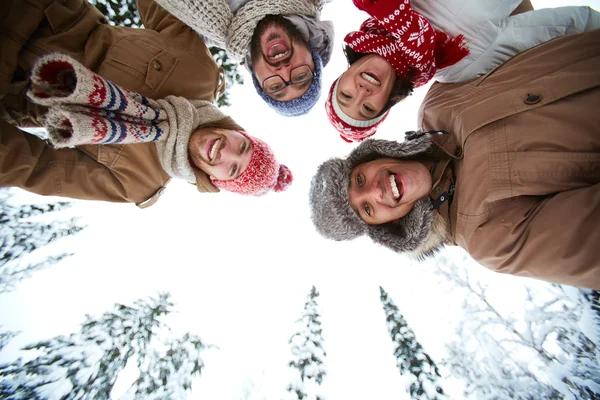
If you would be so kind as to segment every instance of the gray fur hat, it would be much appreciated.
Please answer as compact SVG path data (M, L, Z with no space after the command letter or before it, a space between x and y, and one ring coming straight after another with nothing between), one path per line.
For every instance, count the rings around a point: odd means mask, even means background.
M424 256L433 251L429 249L422 251L430 233L434 217L431 211L431 201L427 199L417 201L412 211L397 222L378 225L367 225L351 207L348 196L348 187L351 171L357 165L380 158L412 159L419 156L425 156L432 151L433 144L429 135L423 135L412 140L407 139L403 142L372 139L365 140L345 158L333 158L321 164L312 180L309 196L311 211L311 218L318 232L324 237L339 241L351 240L366 234L375 242L398 252L419 252L418 256Z

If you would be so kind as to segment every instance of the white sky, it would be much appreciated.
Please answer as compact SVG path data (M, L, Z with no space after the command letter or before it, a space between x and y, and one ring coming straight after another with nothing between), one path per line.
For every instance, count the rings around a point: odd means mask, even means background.
M129 305L138 298L156 295L158 291L170 291L177 311L169 320L176 333L190 331L221 348L206 355L206 368L201 379L194 385L192 398L238 399L243 381L253 377L267 398L274 398L286 384L284 372L291 355L287 341L294 332L294 321L300 316L312 284L319 290L328 372L323 386L329 399L407 399L395 363L379 297L379 285L388 291L433 359L439 362L444 355L444 343L451 337L460 308L460 299L442 290L431 273L431 266L414 263L364 239L343 243L327 241L315 233L309 217L308 190L316 166L329 157L346 155L354 146L343 142L327 121L323 107L325 95L332 81L347 67L340 45L345 33L358 27L365 17L347 0L338 0L326 6L321 19L335 22L337 37L332 61L324 72L324 93L316 107L307 116L289 120L275 114L255 95L250 78L242 67L246 84L230 89L233 106L224 110L246 129L269 143L280 161L291 167L296 179L288 191L257 198L247 198L232 194L198 194L190 184L173 181L157 204L143 211L132 205L89 202L79 202L65 214L81 216L88 228L75 237L59 241L53 249L73 251L77 254L21 283L15 292L0 296L1 324L4 329L23 331L0 356L0 361L14 360L18 348L35 341L78 330L86 314L100 315L118 301ZM401 139L405 130L415 129L416 110L427 89L421 88L408 100L394 109L378 133L378 138ZM468 266L497 288L499 303L505 301L505 291L515 292L528 280L491 273L477 265ZM578 5L580 1L532 1L535 7ZM24 193L16 200L25 202L50 200ZM504 304L506 313L519 311L519 304ZM461 397L456 384L445 387L457 398ZM599 10L600 0L586 3Z

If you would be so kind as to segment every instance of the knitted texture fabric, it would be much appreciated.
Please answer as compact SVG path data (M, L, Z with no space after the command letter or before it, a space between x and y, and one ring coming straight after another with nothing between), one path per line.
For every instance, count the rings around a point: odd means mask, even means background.
M235 179L226 181L218 180L211 180L216 187L229 191L245 195L261 196L272 190L276 192L284 191L293 182L293 176L290 170L287 166L278 163L271 148L264 142L256 138L249 135L243 131L237 131L241 134L249 139L252 144L252 155L247 167L242 174Z
M410 77L414 87L419 87L425 84L434 76L437 69L452 65L464 58L469 52L462 35L452 38L443 32L435 31L427 19L418 13L412 10L410 0L388 1L353 0L355 5L371 15L361 26L359 31L350 32L344 39L344 43L353 50L360 53L374 53L385 58L394 69L398 77ZM378 126L387 114L365 121L358 121L345 114L338 105L336 96L338 79L333 85L325 105L328 117L333 126L339 131L345 141L361 141L375 133Z
M324 237L338 241L347 241L366 234L375 242L398 252L418 252L430 239L434 217L430 199L418 200L410 213L396 222L379 225L367 225L351 206L348 194L349 181L352 169L358 165L379 158L413 159L425 155L432 144L431 138L427 135L415 139L402 142L369 139L360 144L345 158L333 158L320 165L311 182L309 201L312 221L317 231ZM438 243L432 248L428 247L426 251L418 256L427 255L442 243Z
M418 13L412 10L410 0L390 1L379 0L374 2L357 0L353 0L359 9L366 11L371 17L362 24L359 31L349 33L344 40L345 44L358 53L375 53L385 58L392 66L399 77L411 76L411 80L415 88L423 85L433 78L437 68L441 68L454 64L467 55L469 51L462 35L452 38L443 32L436 32L427 19Z
M328 1L322 0L287 0L283 1L263 0L256 0L250 1L233 14L225 0L157 0L157 3L194 30L208 39L217 43L227 50L228 56L234 60L241 61L248 52L251 39L258 22L267 15L297 15L318 18L322 7Z
M323 66L321 58L315 49L311 49L313 59L315 68L313 80L306 92L299 97L288 101L278 101L271 98L263 91L261 83L256 78L255 73L251 73L254 86L259 95L268 105L274 109L281 115L287 117L292 117L304 115L308 113L316 103L320 97L321 93L322 70Z
M56 148L88 144L128 144L150 142L155 142L161 164L168 174L195 183L197 178L189 162L188 143L191 135L198 126L224 119L225 115L209 102L197 100L189 101L181 97L169 96L165 99L153 100L139 94L120 87L90 71L70 57L60 54L50 54L39 59L33 69L28 97L35 103L49 107L45 122L50 141Z

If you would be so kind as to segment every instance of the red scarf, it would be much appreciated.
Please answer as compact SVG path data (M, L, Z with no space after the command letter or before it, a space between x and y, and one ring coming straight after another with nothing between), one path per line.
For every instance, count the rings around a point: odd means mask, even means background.
M469 53L463 35L452 37L443 32L435 31L427 19L418 13L412 10L410 0L381 0L374 2L370 0L353 0L354 4L360 9L372 16L361 25L360 30L349 33L344 40L347 46L357 52L364 53L375 53L385 58L394 68L398 77L404 77L412 75L411 81L415 87L422 86L435 76L436 70L452 65L459 61Z

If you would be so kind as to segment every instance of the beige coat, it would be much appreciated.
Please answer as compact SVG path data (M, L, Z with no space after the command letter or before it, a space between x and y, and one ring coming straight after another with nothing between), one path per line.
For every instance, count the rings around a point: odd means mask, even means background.
M452 179L456 189L450 208L442 207L440 212L445 219L453 242L464 249L482 265L499 272L542 279L547 281L600 289L600 134L600 30L552 40L515 57L488 74L470 82L455 84L433 84L420 109L419 122L423 130L445 129L452 135L440 135L438 139L449 140L443 145L449 153L457 155L459 159L447 164L451 172L440 185L444 191Z
M154 99L175 95L191 99L214 100L219 82L219 69L206 46L196 33L150 0L138 0L138 8L146 30L109 26L98 10L85 0L3 0L0 10L0 92L1 100L0 115L4 121L0 121L0 186L17 186L42 195L52 195L117 202L132 202L147 206L154 203L171 177L161 168L154 143L127 145L87 145L72 149L55 150L48 144L9 125L30 126L40 125L45 109L26 101L24 93L30 68L39 56L51 52L61 52L70 55L92 70L120 85ZM197 184L199 191L216 191L206 175L198 169Z

